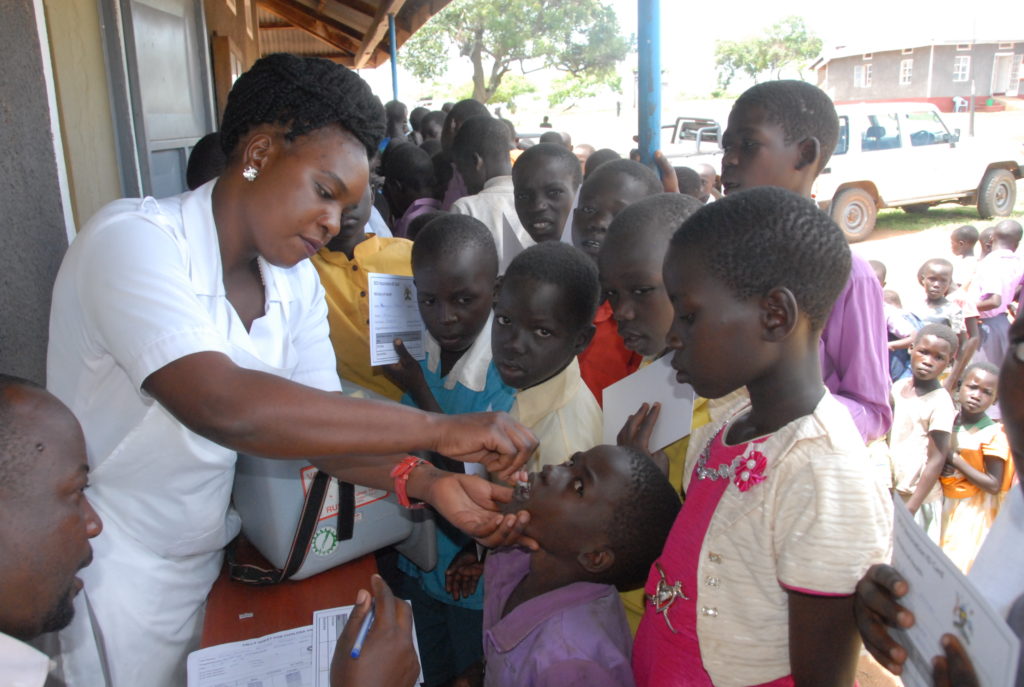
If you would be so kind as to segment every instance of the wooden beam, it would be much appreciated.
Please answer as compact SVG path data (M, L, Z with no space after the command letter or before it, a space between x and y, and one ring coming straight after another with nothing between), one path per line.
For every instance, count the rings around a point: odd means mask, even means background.
M375 8L350 0L318 0L317 5L319 13L329 19L333 19L351 28L357 38L362 36L371 25Z
M370 28L366 31L362 42L355 54L355 64L357 69L365 67L379 46L384 36L388 31L388 23L387 18L388 14L397 14L407 0L381 0Z
M319 14L313 10L295 0L259 0L259 5L264 9L280 17L300 29L345 53L355 53L362 48L346 31L346 27L339 22Z

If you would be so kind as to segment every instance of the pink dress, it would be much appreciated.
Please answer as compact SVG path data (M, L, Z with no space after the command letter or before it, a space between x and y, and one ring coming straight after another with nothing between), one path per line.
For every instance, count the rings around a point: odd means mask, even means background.
M713 514L729 483L729 479L700 479L694 474L684 504L671 530L662 554L653 566L644 589L646 595L654 593L661 578L658 567L663 570L668 584L681 583L681 590L689 599L677 597L664 613L658 613L648 600L635 640L633 650L633 670L637 687L710 687L714 684L703 665L696 629L696 576L702 544ZM722 442L727 425L717 433L709 446L707 467L712 469L731 464L735 458L745 452L749 443L762 443L766 437L732 447ZM793 687L792 676L786 676L756 687Z

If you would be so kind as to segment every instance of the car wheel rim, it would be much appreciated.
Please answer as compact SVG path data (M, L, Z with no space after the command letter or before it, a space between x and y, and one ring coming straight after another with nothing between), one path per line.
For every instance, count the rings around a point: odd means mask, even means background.
M859 232L865 220L865 216L864 209L858 204L853 204L848 207L845 217L845 223L848 230L854 233Z
M994 206L1000 211L1005 210L1008 203L1010 193L1008 185L1003 182L996 187L994 195Z

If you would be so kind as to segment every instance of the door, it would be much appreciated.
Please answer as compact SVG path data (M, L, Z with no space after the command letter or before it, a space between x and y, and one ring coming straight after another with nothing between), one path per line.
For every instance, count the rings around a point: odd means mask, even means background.
M1007 96L1015 96L1020 95L1020 83L1022 75L1022 61L1024 61L1024 55L1016 53L1013 57L1013 66L1011 72L1010 79L1006 93Z
M993 95L1007 95L1009 88L1013 69L1014 55L1010 54L997 54L994 58L993 66L992 85L991 91Z

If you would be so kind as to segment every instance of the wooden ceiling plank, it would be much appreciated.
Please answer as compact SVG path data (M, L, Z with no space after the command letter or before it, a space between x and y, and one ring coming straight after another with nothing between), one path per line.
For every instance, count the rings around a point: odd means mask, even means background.
M347 34L339 22L318 14L313 10L294 0L259 0L260 6L287 21L298 28L345 53L356 53L363 47Z
M397 14L407 0L382 0L371 25L365 34L362 42L355 54L355 64L357 69L362 68L368 65L388 31L388 23L387 18L388 14Z

